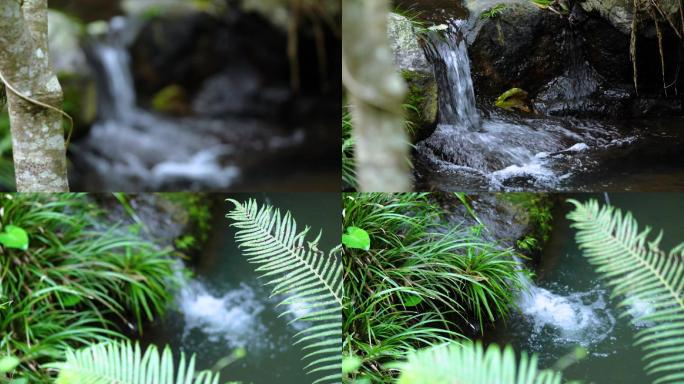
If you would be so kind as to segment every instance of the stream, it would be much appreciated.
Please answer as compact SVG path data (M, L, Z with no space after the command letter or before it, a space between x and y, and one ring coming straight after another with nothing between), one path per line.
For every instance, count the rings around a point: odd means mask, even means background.
M340 228L340 203L339 194L312 193L276 194L213 196L215 209L212 229L205 247L189 266L195 275L182 277L182 285L175 294L175 304L164 320L147 327L143 339L143 343L153 343L160 346L167 345L190 354L197 353L199 369L210 369L221 359L231 355L233 351L244 348L246 356L221 370L221 382L234 380L246 383L268 383L299 384L315 381L316 374L308 375L303 371L304 363L301 359L305 355L299 346L294 345L293 336L307 324L287 324L293 318L286 316L278 318L282 308L274 308L282 297L270 297L270 287L265 287L254 271L254 266L248 263L234 244L234 230L230 228L225 215L231 204L224 202L225 197L242 201L253 198L291 212L300 227L307 225L312 226L312 233L322 229L321 249L328 250L335 246L338 239L333 236ZM296 308L286 308L295 311L302 311Z
M174 116L157 113L140 106L136 91L129 48L142 28L142 21L132 17L116 16L110 20L107 34L90 42L86 50L89 64L95 77L98 97L98 120L85 137L73 143L70 157L73 164L72 183L77 190L97 191L234 190L322 190L339 188L339 158L330 162L330 151L324 147L333 143L326 131L336 116L322 117L309 111L309 117L296 122L288 121L284 116L274 120L240 113L246 94L253 94L261 87L256 74L247 72L237 81L232 77L219 73L206 80L191 106L193 110L189 116ZM291 95L287 87L276 89L261 89L259 96L283 104ZM308 99L289 107L295 111L314 107Z
M634 325L630 323L631 316L621 317L616 307L618 300L610 298L609 288L599 278L593 267L583 257L574 240L575 234L565 217L571 206L563 201L555 211L553 229L549 242L545 246L536 278L526 281L527 291L520 294L517 304L519 308L508 321L501 321L492 328L485 330L485 341L513 345L517 351L527 351L539 354L541 367L550 368L563 357L572 353L576 346L587 350L588 356L563 371L565 378L596 383L628 383L639 384L651 381L643 371L642 353L639 348L633 346L634 334L647 324ZM684 211L684 201L677 193L640 194L612 193L604 195L581 195L569 196L581 201L594 198L605 204L606 195L612 205L632 212L642 228L650 225L656 232L661 229L665 232L661 248L668 250L684 240L684 230L678 212ZM648 305L631 308L632 311L648 311Z
M471 65L468 55L468 40L473 20L454 19L443 21L446 31L428 31L424 48L428 61L432 63L439 92L439 114L437 127L431 136L417 144L414 151L417 190L510 191L530 190L551 191L610 191L667 189L684 191L684 158L680 155L684 149L684 138L680 131L684 121L681 117L661 118L635 118L619 120L546 116L542 113L571 109L598 89L593 70L582 57L577 44L568 42L571 58L568 69L554 89L560 93L547 103L535 102L534 108L543 114L518 114L479 104L470 73Z

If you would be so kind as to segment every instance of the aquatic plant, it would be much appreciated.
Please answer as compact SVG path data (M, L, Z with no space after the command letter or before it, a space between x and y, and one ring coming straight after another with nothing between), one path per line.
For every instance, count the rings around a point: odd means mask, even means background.
M684 299L683 290L684 284L684 242L667 253L659 248L662 232L653 239L649 226L641 231L635 218L629 213L623 214L620 210L608 205L601 206L595 199L585 203L569 200L576 208L567 217L573 222L572 227L577 229L576 239L585 256L612 288L613 295L622 297L620 304L624 314L633 316L633 322L650 324L635 335L636 342L645 352L646 372L657 376L653 383L681 383L684 379ZM648 303L650 311L642 313L629 312L629 308L636 303Z
M506 7L506 4L500 3L491 7L486 10L480 15L480 19L489 19L494 18L500 15Z
M528 106L526 100L528 96L527 92L519 88L511 88L499 96L495 101L494 105L505 110L511 111L514 109L518 109L524 112L528 113L532 112Z
M450 223L447 230L442 223L442 210L429 194L421 193L397 194L366 193L343 195L343 228L356 227L368 232L371 244L368 250L345 248L343 253L345 297L343 332L345 356L357 356L364 363L348 378L352 380L369 379L373 382L390 382L391 374L382 364L401 358L416 347L439 344L462 338L463 327L473 328L472 319L481 327L484 323L507 315L518 283L517 263L512 259L512 251L481 239L479 224L475 227Z
M139 344L110 342L91 346L77 350L67 349L65 361L49 365L53 368L59 370L59 375L56 380L55 384L71 384L75 383L96 384L172 384L176 383L195 384L219 384L220 376L209 371L196 372L194 354L187 362L184 354L180 353L180 360L176 366L172 352L167 346L160 354L156 346L150 345L143 354Z
M255 200L250 200L243 204L235 200L229 200L236 207L226 216L234 222L230 225L238 229L234 239L250 262L260 265L257 269L273 288L273 295L286 295L280 305L295 304L306 312L304 315L295 314L295 321L308 322L312 324L296 335L297 340L296 344L304 344L303 349L309 353L304 357L311 362L304 368L310 373L320 373L324 375L313 383L339 383L341 379L341 339L342 279L342 269L335 254L339 247L326 254L317 248L321 233L313 240L306 239L310 228L306 227L298 233L296 222L289 212L282 215L279 210L269 205L259 206Z
M488 346L486 350L481 343L467 342L461 345L454 343L447 344L418 351L411 352L406 361L395 365L402 372L396 384L432 384L455 383L484 384L561 384L562 376L559 372L539 369L536 355L529 356L523 352L518 360L513 349L509 345L502 350L495 344Z
M0 305L0 331L4 353L20 358L21 364L8 376L13 379L27 379L32 383L46 383L50 376L43 365L61 357L65 349L122 337L114 321L119 319L121 324L140 331L144 321L154 319L163 312L171 297L167 287L174 282L170 250L159 249L153 244L123 230L103 226L96 207L91 204L86 195L72 194L37 195L27 194L5 194L0 197L2 231L6 233L10 225L22 229L28 236L26 247L3 247L3 256L0 260ZM136 321L129 322L131 315Z

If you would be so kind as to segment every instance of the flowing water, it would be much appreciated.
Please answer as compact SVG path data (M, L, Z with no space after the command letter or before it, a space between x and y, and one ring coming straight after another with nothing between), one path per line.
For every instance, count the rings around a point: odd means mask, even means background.
M636 119L617 121L603 121L565 117L561 118L538 115L520 116L487 107L478 111L470 70L465 34L468 27L467 22L451 20L447 24L448 29L440 34L433 32L428 36L425 52L433 66L439 90L440 117L435 132L428 138L416 145L416 178L419 189L480 191L539 190L616 190L647 189L655 185L677 190L684 189L684 182L679 178L684 168L684 159L677 154L684 150L684 139L681 134L682 118ZM550 87L553 94L543 95L546 102L535 105L537 110L556 113L575 106L597 89L596 76L578 51L576 37L569 35L570 65L566 73ZM605 173L612 175L608 180Z
M500 344L512 344L518 351L523 350L539 354L541 367L551 367L563 357L572 353L576 347L583 347L589 355L564 371L567 378L600 384L607 383L643 384L651 381L643 371L642 352L632 345L635 332L648 324L630 324L631 316L621 318L617 306L617 300L610 298L609 288L599 278L593 267L585 260L574 241L574 233L565 217L571 206L563 202L561 207L556 211L553 232L544 250L536 278L526 281L526 292L520 293L517 304L520 309L506 322L502 322L490 330L485 330L486 340ZM632 212L643 229L647 224L657 230L663 229L665 235L662 245L666 250L684 241L684 228L677 213L684 211L684 200L677 194L642 194L614 193L606 195L581 195L572 197L581 201L593 197L604 203L607 197L615 207ZM650 309L644 304L629 310L642 312Z
M259 119L242 116L213 117L200 113L187 117L173 117L161 115L141 108L137 102L128 47L135 38L140 25L137 21L119 16L111 20L108 35L91 45L89 56L98 87L99 118L86 137L74 143L71 152L75 169L73 183L77 189L92 191L109 190L132 191L153 191L185 189L200 190L252 189L256 183L271 180L269 190L279 189L271 179L282 182L284 174L293 176L300 160L291 157L302 153L302 146L315 146L306 153L317 153L315 148L321 145L321 141L306 132L319 132L320 121L310 121L293 129ZM226 96L235 90L236 84L224 84L220 76L208 80L204 89L220 88ZM221 102L230 104L230 96L219 100L213 99L195 106L197 110ZM283 159L290 159L290 166L284 169Z
M182 278L182 284L175 295L176 304L164 320L146 328L143 341L160 345L170 344L174 349L197 354L199 368L204 369L212 368L219 360L231 355L232 351L244 348L247 356L221 370L222 382L236 380L247 383L267 383L300 384L315 381L316 375L308 375L303 372L302 352L300 347L293 345L293 336L307 324L288 324L292 316L278 317L282 310L301 311L301 308L275 308L281 297L270 297L270 287L265 287L262 281L234 244L234 231L224 216L230 205L221 198L215 197L215 216L209 240L192 267L195 276ZM239 195L227 196L241 201L251 197L291 212L300 226L310 225L313 233L322 228L321 249L331 249L340 239L332 235L339 233L340 221L339 217L340 205L339 194L302 194Z

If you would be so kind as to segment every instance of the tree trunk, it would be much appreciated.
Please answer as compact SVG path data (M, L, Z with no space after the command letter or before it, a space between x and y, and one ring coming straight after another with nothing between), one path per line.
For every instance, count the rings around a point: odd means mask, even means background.
M388 0L345 0L343 10L343 81L350 97L359 190L366 191L401 192L411 190L409 156L409 139L404 127L403 104L406 92L406 86L402 77L396 71L387 35L387 19L390 9Z
M62 116L58 112L28 101L9 88L13 88L23 96L60 109L62 101L62 91L58 80L49 62L48 45L47 0L23 0L23 6L21 0L0 0L0 71L7 83L7 91L17 189L20 192L55 192L68 191L66 150L62 124Z

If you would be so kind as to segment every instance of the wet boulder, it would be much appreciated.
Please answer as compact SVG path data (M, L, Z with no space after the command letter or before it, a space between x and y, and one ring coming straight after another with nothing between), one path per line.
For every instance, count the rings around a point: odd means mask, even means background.
M631 28L633 20L633 8L634 0L584 0L579 3L583 10L592 13L596 13L609 22L614 27L621 32L625 34L631 33ZM676 14L679 8L680 4L679 0L659 0L659 7L666 13L670 15Z
M637 53L638 93L633 84L633 73L630 52L630 34L624 32L623 8L617 8L621 2L598 1L576 3L567 14L561 15L537 7L527 2L508 4L493 17L480 17L471 31L469 51L476 94L481 105L491 105L496 98L510 88L519 88L528 92L536 113L548 115L584 117L614 117L682 114L682 98L675 95L682 93L682 83L676 71L684 64L684 45L663 23L663 43L665 55L665 82L662 77L657 39L653 25L646 23L642 26L637 41ZM601 3L604 8L595 8ZM663 84L668 84L667 93Z
M130 49L135 86L142 104L151 104L159 92L171 85L187 95L188 105L181 108L202 115L219 116L237 113L247 115L276 116L285 109L289 100L289 64L285 50L286 40L285 34L261 16L232 10L223 17L199 12L165 14L146 21ZM224 93L216 92L222 89Z
M413 123L412 141L417 142L429 136L434 130L437 124L438 108L438 101L437 86L433 72L432 66L428 61L420 44L420 39L412 22L405 17L391 12L388 16L388 35L395 63L407 83L409 90L405 104L413 106L407 111L409 120Z
M480 18L474 28L477 32L469 48L473 80L477 96L485 103L490 104L505 91L512 88L521 88L533 96L553 79L562 73L565 65L564 38L564 20L556 14L544 11L528 2L508 3L495 17Z

